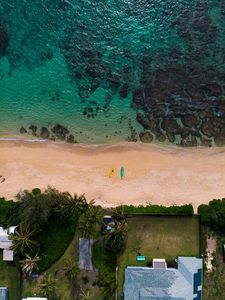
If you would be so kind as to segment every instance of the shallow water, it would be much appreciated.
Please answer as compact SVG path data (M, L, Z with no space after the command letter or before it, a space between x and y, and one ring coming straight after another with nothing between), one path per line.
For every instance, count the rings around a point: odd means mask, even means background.
M0 0L0 136L17 136L22 126L28 131L25 135L31 135L30 124L38 127L36 134L40 135L41 127L47 128L51 137L56 135L50 131L56 124L60 124L68 129L77 141L91 143L114 142L125 140L139 140L139 133L145 131L140 135L142 140L168 142L186 145L192 144L221 145L225 144L225 100L224 96L225 78L225 5L222 1L210 0L195 0L191 1L185 0L130 0L112 1L92 0L36 0L28 1L10 0L6 1Z

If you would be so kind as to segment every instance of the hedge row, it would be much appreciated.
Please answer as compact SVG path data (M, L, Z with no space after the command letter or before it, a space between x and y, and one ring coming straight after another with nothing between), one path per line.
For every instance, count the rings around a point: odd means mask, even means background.
M201 215L202 225L209 226L215 229L217 229L221 230L225 229L225 198L221 199L215 199L209 202L209 205L204 204L199 206L198 209L198 213Z
M141 205L137 206L129 205L130 206L126 205L123 206L124 214L130 214L137 213L146 214L150 214L161 215L159 214L168 215L183 215L192 216L194 213L193 207L191 204L187 204L180 206L173 205L173 206L168 207L160 205L154 205L150 204L146 206Z

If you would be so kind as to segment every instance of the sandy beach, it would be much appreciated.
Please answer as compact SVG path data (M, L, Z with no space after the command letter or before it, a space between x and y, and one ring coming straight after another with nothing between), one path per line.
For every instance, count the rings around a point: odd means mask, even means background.
M60 144L49 142L42 142L0 141L0 183L5 177L5 181L0 184L0 195L10 199L15 199L15 195L22 189L30 189L37 187L44 189L49 185L63 191L80 194L84 192L88 200L95 199L96 203L106 207L115 206L121 204L131 204L135 205L153 203L166 205L192 203L195 209L202 203L206 203L214 198L221 198L225 196L225 148L182 148L149 144L127 143L110 146L106 145L91 146ZM125 179L120 179L120 166L125 168ZM108 175L112 167L116 168L115 175L110 179Z

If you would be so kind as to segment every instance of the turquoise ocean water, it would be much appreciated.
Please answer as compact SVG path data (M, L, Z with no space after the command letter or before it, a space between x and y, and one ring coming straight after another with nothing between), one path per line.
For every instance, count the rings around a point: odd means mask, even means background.
M127 140L134 140L169 142L187 145L223 145L225 141L225 100L224 96L225 78L225 2L217 0L111 0L107 1L99 0L0 0L0 137L18 136L23 137L32 136L34 132L28 128L32 125L37 127L36 136L44 136L65 138L71 133L77 141L90 143L117 142ZM68 133L62 135L52 132L57 124L68 129Z

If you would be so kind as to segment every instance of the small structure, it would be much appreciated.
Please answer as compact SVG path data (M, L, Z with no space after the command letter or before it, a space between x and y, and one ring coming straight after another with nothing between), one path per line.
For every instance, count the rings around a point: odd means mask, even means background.
M125 279L123 291L124 300L154 300L158 299L167 300L202 300L202 259L191 257L178 257L178 268L167 268L165 260L159 259L153 259L153 268L144 267L128 266L125 270Z
M113 231L115 226L115 220L110 216L104 216L102 219L102 233L109 233Z
M166 263L165 259L153 259L153 269L167 269L167 263Z
M80 270L86 270L93 271L94 269L92 262L92 249L93 239L80 238L79 241L79 260L78 265Z
M136 257L136 259L138 262L142 262L145 261L145 256L139 255Z
M223 246L223 259L225 263L225 243Z
M14 257L14 255L13 251L4 249L3 252L3 261L13 261Z
M47 298L37 297L29 297L25 298L22 298L22 300L49 300Z
M8 300L8 288L6 287L0 287L0 300Z
M12 226L7 229L2 228L4 227L0 227L0 249L6 249L6 250L10 249L11 245L12 245L12 241L9 239L9 235L12 234L14 234L16 230L17 226Z

